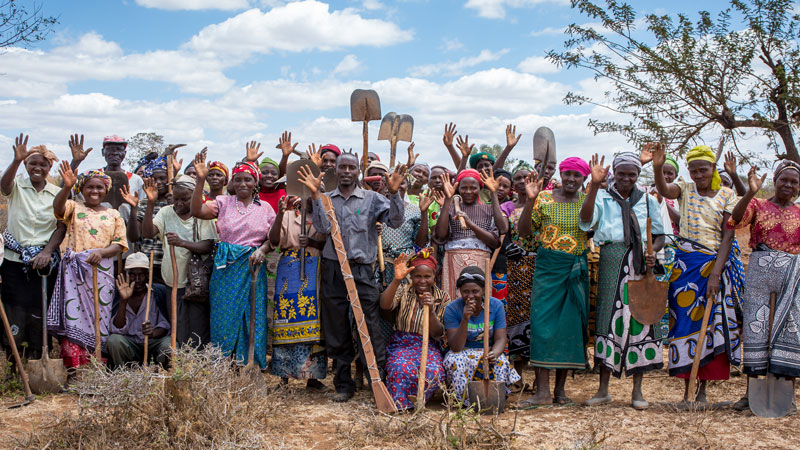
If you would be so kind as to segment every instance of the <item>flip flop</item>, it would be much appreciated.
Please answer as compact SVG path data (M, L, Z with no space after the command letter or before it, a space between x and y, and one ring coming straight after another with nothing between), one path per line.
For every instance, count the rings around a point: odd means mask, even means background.
M575 404L569 397L563 396L557 396L553 398L553 403L558 406L574 406Z
M553 406L553 404L538 404L532 403L530 399L526 399L515 404L512 409L520 411L530 410L544 408L549 408Z

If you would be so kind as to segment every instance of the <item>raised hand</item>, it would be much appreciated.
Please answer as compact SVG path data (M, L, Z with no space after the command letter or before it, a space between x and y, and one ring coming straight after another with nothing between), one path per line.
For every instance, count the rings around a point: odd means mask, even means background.
M757 193L760 190L767 175L766 173L759 178L757 172L756 166L751 166L751 167L748 173L748 184L749 192L753 194Z
M193 162L193 166L195 169L197 176L197 180L205 180L208 174L208 168L206 164L206 152L207 148L203 148L205 149L196 155Z
M490 168L481 172L480 175L481 180L486 188L492 193L496 192L499 187L499 181L494 177L492 168Z
M435 200L434 195L430 189L420 195L419 200L419 207L422 212L426 212Z
M416 154L413 152L415 145L414 141L413 143L412 141L407 150L408 154L407 167L412 167L415 163L420 154Z
M124 201L133 207L136 208L138 205L139 200L137 195L131 194L127 185L123 185L119 190L121 196Z
M287 211L288 207L288 196L285 196L280 199L279 204L279 210L278 215L282 215Z
M725 152L725 159L723 167L726 173L732 177L736 176L737 166L737 161L735 156L732 151Z
M442 182L442 188L445 198L451 198L455 195L458 182L455 186L450 183L450 177L446 174L442 174L440 175Z
M666 161L666 146L662 143L647 143L644 147L643 151L650 151L652 155L652 159L654 170L661 170Z
M68 161L62 161L59 169L59 173L61 177L63 182L63 186L70 189L74 186L77 181L77 176L72 170Z
M522 134L516 135L516 127L510 123L506 128L506 132L507 146L508 147L512 148L518 144Z
M280 149L284 157L290 156L295 150L298 144L298 143L291 144L291 132L284 131L279 139L279 143L276 148Z
M15 143L13 147L14 153L14 160L20 162L25 160L29 154L27 150L27 145L29 136L25 135L23 140L23 134L21 133L19 137L15 139Z
M457 144L462 155L462 157L467 158L472 152L474 148L474 144L470 145L468 141L468 136L467 134L463 140L461 136L458 136L457 140Z
M306 153L307 158L311 160L314 164L321 168L322 164L322 158L319 151L317 149L314 143L308 146Z
M407 276L413 269L407 266L408 254L402 253L396 257L394 263L394 276L395 280L404 280Z
M445 125L445 129L443 137L443 142L446 147L452 147L453 145L456 134L457 133L455 124L451 122L447 125Z
M387 184L388 193L393 194L397 192L401 186L407 172L408 166L401 164L395 168L394 172L390 176L384 172L384 177Z
M316 195L320 192L323 175L321 172L319 176L314 176L311 170L306 166L301 166L299 171L299 175L298 180L309 189L309 191L316 199Z
M537 179L536 172L532 171L526 178L525 183L525 188L526 194L528 201L535 201L539 193L543 189L543 185L544 179Z
M177 160L178 153L176 149L173 154L172 160L174 173L176 174L180 173L181 167L182 169L183 159Z
M644 148L641 150L640 157L640 162L643 166L652 161L653 160L653 156L652 152L651 147L648 146L651 144L646 144Z
M116 284L119 295L121 299L128 299L132 296L134 287L128 276L125 272L121 272L116 279Z
M434 190L432 194L435 201L441 206L444 204L445 197L443 192L436 190Z
M94 148L89 148L85 151L83 150L84 144L84 135L80 135L76 134L70 136L69 145L73 160L77 162L83 161Z
M605 156L599 157L598 154L594 154L590 159L591 175L591 183L597 186L601 184L606 181L610 167L611 166L604 166Z
M259 152L260 148L260 143L254 141L250 141L246 146L246 160L249 162L256 162L260 159L264 152Z
M147 198L148 202L152 202L155 203L158 197L158 190L156 182L153 178L145 178L144 181L144 186L143 188Z

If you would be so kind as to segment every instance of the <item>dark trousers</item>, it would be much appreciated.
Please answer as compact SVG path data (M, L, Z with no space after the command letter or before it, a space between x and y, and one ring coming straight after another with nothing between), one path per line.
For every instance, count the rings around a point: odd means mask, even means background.
M42 313L42 279L36 270L29 267L27 272L23 271L24 263L5 260L0 268L0 295L3 301L17 348L23 358L32 359L41 358L43 344L42 337L43 318ZM56 279L55 270L47 278L47 294L49 306L49 298L52 294ZM5 333L0 330L0 341L9 358L11 357L11 347Z
M202 347L210 342L210 307L208 301L204 303L186 302L183 299L185 288L180 288L177 291L177 341L178 346L186 344L196 347Z
M321 319L328 357L336 361L333 381L336 392L355 392L355 385L350 372L350 365L355 357L355 351L349 317L351 307L348 298L347 291L338 260L324 259L322 266L322 276L320 289L321 305ZM380 293L375 279L372 265L350 262L350 266L369 333L378 368L382 378L385 361L385 343L381 333L379 322L379 299ZM362 348L361 354L362 362L367 366L363 358L364 353Z

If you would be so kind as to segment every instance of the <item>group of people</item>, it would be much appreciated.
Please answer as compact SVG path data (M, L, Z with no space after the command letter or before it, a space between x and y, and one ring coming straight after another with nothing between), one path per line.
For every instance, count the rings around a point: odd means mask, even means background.
M244 157L231 166L207 159L203 150L182 171L177 158L148 154L132 174L121 169L128 143L117 135L104 138L102 152L107 167L76 174L87 153L81 135L69 138L73 161L59 163L60 187L47 178L59 158L44 146L28 148L26 135L16 139L13 160L0 179L0 190L8 200L8 225L3 235L2 294L18 345L24 344L28 359L40 356L42 323L59 344L60 356L69 369L85 365L98 345L112 367L143 362L144 342L154 360L167 367L171 334L179 345L216 345L238 365L247 365L251 315L254 310L254 364L287 382L289 378L307 380L307 388L323 393L331 359L335 402L352 398L366 363L352 314L346 279L353 278L378 368L399 410L415 407L423 341L428 342L424 389L426 400L444 386L457 402L468 402L467 383L488 378L505 384L507 394L525 390L522 367L534 367L533 394L515 405L522 409L571 404L566 387L568 371L599 367L599 388L587 405L610 403L610 375L633 377L632 406L640 410L649 407L642 393L643 374L662 368L666 344L669 374L686 380L685 401L706 402L706 381L726 379L740 361L749 377L769 372L792 379L800 373L800 258L800 164L780 160L773 170L773 194L757 197L766 178L751 167L745 185L737 174L734 155L726 155L723 171L717 168L717 156L708 146L697 146L684 154L689 180L680 177L680 166L661 144L649 144L640 151L615 154L609 166L598 154L588 161L575 157L520 166L512 173L502 168L520 138L513 126L506 127L507 145L499 156L477 151L448 124L442 138L456 169L418 162L411 143L406 164L388 167L370 152L366 169L356 154L343 152L336 145L310 146L306 156L319 172L306 165L295 175L310 195L306 199L286 195L287 165L295 147L288 132L279 137L280 161L264 157L257 142L247 143ZM627 283L642 279L649 269L669 285L665 323L641 324L630 313ZM734 230L749 226L752 255L745 275ZM343 273L331 230L338 226L351 273ZM699 351L699 391L689 393L689 374ZM770 294L778 296L772 336L766 323ZM639 177L645 164L652 164L655 183L645 187ZM44 318L39 310L43 285L50 305ZM169 309L169 290L177 287L177 312ZM708 317L705 344L697 346L704 317ZM100 314L100 342L95 341L94 314ZM93 308L93 282L100 298L99 312ZM335 186L322 183L325 173L335 175ZM23 163L28 177L15 175ZM736 407L747 408L746 395Z

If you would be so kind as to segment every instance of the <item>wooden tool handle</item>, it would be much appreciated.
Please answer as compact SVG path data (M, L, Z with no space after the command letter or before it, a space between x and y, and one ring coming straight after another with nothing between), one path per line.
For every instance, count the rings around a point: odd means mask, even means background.
M704 313L703 320L698 338L695 354L693 361L689 380L688 391L687 391L689 395L695 395L697 376L699 369L702 356L702 351L705 346L706 334L711 311L713 310L716 298L709 299L706 299L706 307Z
M363 144L362 171L366 174L368 164L368 107L365 99L365 115L363 123L363 129L362 133L363 137Z
M154 251L151 250L149 259L148 280L145 313L145 321L149 321L150 313L152 290L152 284L154 261ZM144 337L143 350L143 365L149 365L149 338L146 334ZM173 272L173 284L175 284L175 275Z
M769 318L767 339L767 343L770 354L771 352L771 348L773 324L775 311L776 307L777 298L777 294L773 291L770 295L770 303ZM769 363L769 357L772 355L768 355L768 365Z
M396 135L395 135L390 138L390 169L393 169L395 167L396 157L396 153L397 139Z
M254 365L255 351L254 347L255 341L255 325L256 305L258 274L258 266L256 265L250 264L251 279L250 294L250 312L248 350L248 361L247 365Z
M301 235L305 236L307 232L307 209L305 199L301 203ZM302 246L300 250L300 274L302 280L306 280L306 272L305 268L306 254L306 246Z
M653 249L652 228L652 220L649 216L646 221L647 245L647 254L649 255L653 253Z
M25 371L23 363L18 351L4 307L0 299L0 315L2 318L4 328L8 342L10 345L14 359L22 381L26 399L30 399L34 398L30 388L27 372ZM42 320L46 320L45 316Z
M456 214L458 214L462 212L461 205L462 200L460 196L461 195L457 195L453 196L453 203ZM458 216L458 220L461 227L461 228L466 229L466 223L464 218L460 216Z
M92 265L93 279L93 287L94 309L95 346L94 353L96 359L100 362L102 355L100 321L100 307L98 285L98 270L97 265Z
M429 335L429 319L430 307L427 305L423 306L422 339L420 366L418 373L417 400L417 409L423 408L425 404L425 394L426 374L428 353Z
M168 154L170 155L167 155L167 161L168 183L168 192L172 193L172 182L175 175L174 174L174 157L172 154Z
M379 266L381 272L382 274L385 270L385 265L383 249L382 236L381 234L378 234L377 241L378 248L377 251L377 255Z
M171 348L174 352L177 346L177 293L178 289L177 284L177 265L175 253L175 248L173 244L170 244L170 248L171 264L173 276L173 284L171 294Z

